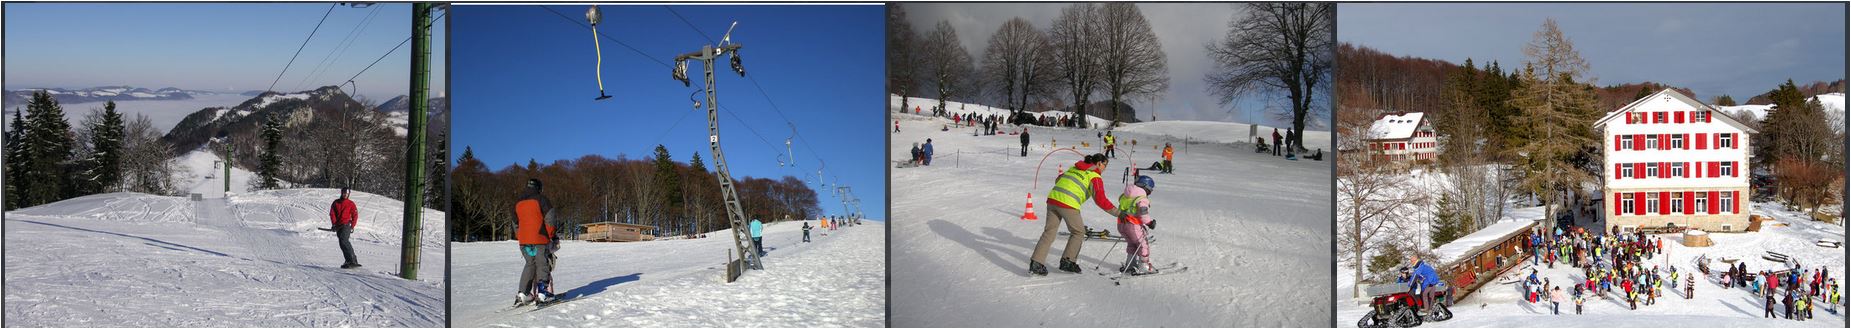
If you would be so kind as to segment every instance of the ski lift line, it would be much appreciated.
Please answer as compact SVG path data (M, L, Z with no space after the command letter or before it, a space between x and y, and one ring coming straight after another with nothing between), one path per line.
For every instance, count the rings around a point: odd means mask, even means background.
M613 41L639 55L667 68L673 68L673 66L661 60L651 56L644 52L628 44L602 33L596 33L600 36L607 40ZM550 12L564 20L571 22L587 29L591 29L589 25L566 16L547 6L536 6Z
M285 67L273 81L266 91L274 91L274 86L287 71L289 67L293 65L293 61L298 57L301 51L305 48L307 44L317 32L337 4L330 4L329 8L325 11L323 16L302 43L291 59L287 62Z
M364 18L356 24L342 40L336 43L317 65L306 75L300 80L294 89L299 91L309 81L314 80L324 73L331 63L338 63L338 59L344 56L354 43L360 31L370 26L370 24L377 15L380 7L370 7L372 8Z
M685 24L696 32L704 37L711 44L718 44L711 36L705 33L683 16L676 11L669 5L662 5L662 7L682 21Z
M405 39L401 43L393 48L393 49L382 55L370 64L346 80L347 81L352 81L378 63L395 52L411 40L410 36ZM447 15L447 10L437 16L432 18L431 21L435 22ZM357 83L355 87L357 91Z

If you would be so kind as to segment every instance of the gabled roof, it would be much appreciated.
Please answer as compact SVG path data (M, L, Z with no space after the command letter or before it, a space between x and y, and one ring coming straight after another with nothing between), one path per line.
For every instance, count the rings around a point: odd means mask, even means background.
M1399 139L1410 138L1418 129L1424 118L1424 113L1420 112L1397 114L1385 114L1372 123L1366 140L1383 139Z
M1605 116L1594 123L1593 127L1600 127L1630 111L1649 100L1656 99L1662 95L1668 96L1675 100L1685 103L1695 108L1709 112L1714 120L1719 120L1724 123L1749 133L1758 133L1758 130L1748 127L1726 113L1721 112L1715 107L1690 98L1672 89L1667 88L1646 97L1636 100Z

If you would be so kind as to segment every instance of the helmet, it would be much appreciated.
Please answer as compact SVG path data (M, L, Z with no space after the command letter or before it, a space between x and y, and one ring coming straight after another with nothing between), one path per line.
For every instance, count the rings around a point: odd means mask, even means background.
M1136 178L1134 185L1144 189L1148 193L1153 193L1155 188L1156 183L1152 177L1144 175L1141 175Z

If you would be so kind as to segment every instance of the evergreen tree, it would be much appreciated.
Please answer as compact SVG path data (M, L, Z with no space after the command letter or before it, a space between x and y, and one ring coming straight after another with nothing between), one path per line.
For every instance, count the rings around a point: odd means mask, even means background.
M20 181L22 200L20 207L29 207L57 201L73 195L65 169L73 149L74 142L70 126L59 103L48 93L42 90L34 93L27 105L26 121L22 126L21 155L24 168L15 177Z
M1641 99L1648 97L1655 92L1656 86L1651 83L1644 83L1639 89L1632 98L1632 100L1636 100Z
M676 169L676 165L665 146L658 144L654 151L654 162L656 169L655 182L658 193L663 193L665 202L665 209L683 210L683 196L680 184L680 175Z
M1460 211L1458 202L1454 200L1450 194L1443 194L1438 202L1436 217L1430 229L1430 248L1436 248L1471 233L1470 226L1475 220L1470 213Z
M692 157L690 164L691 169L695 172L699 172L703 173L707 172L705 165L701 157L698 152L695 152Z
M78 178L79 195L88 195L121 190L123 141L125 124L121 114L115 110L116 105L112 100L105 104L104 112L96 121L87 123L90 133L91 153L83 162L82 167L84 171Z
M4 139L4 147L0 151L4 153L4 174L14 179L4 179L4 210L11 210L19 207L21 196L19 187L21 170L23 167L22 154L20 145L22 125L24 121L22 115L24 109L14 109L12 121L7 124Z
M1513 91L1510 103L1521 111L1515 122L1529 131L1512 151L1522 159L1516 164L1521 173L1518 184L1542 201L1545 208L1545 218L1554 218L1556 207L1583 183L1593 180L1595 176L1581 166L1589 158L1587 154L1598 149L1598 141L1589 124L1604 114L1597 108L1598 100L1591 86L1575 81L1590 68L1568 38L1562 34L1553 19L1547 19L1524 50L1529 60L1520 76L1521 86ZM1546 229L1553 228L1553 221L1546 221Z
M1831 129L1822 108L1815 102L1811 102L1808 98L1792 81L1788 81L1767 94L1774 106L1764 121L1760 136L1760 143L1752 144L1759 160L1764 165L1771 165L1783 159L1792 158L1810 162L1822 161L1828 153L1827 148L1843 146L1832 141L1836 136Z
M265 120L262 127L261 138L264 145L260 155L260 164L258 172L261 189L273 189L280 188L280 183L277 176L281 163L279 154L283 133L282 122L274 115L269 115Z

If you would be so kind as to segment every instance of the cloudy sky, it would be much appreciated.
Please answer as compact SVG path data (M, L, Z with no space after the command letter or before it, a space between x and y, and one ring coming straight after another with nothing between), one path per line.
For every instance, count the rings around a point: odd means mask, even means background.
M1236 4L1185 3L1140 3L1139 7L1162 42L1170 75L1170 90L1159 100L1132 100L1145 120L1153 107L1161 120L1202 120L1278 124L1262 111L1269 101L1258 99L1244 99L1231 106L1218 106L1217 98L1208 92L1203 77L1215 65L1206 55L1205 45L1225 37L1229 24L1240 10ZM922 35L932 30L940 20L949 21L955 28L966 50L979 61L991 35L1006 21L1018 16L1028 20L1038 29L1045 32L1066 3L977 3L927 4L905 3L904 7L914 30ZM1286 105L1283 100L1274 100L1272 104Z
M1652 81L1691 88L1703 99L1727 93L1739 100L1771 90L1789 78L1800 84L1846 78L1846 5L1842 3L1726 4L1678 3L1650 4L1445 4L1342 4L1338 11L1339 40L1375 48L1391 54L1438 59L1458 63L1469 57L1477 63L1500 62L1506 68L1519 67L1524 59L1522 49L1546 18L1554 18L1592 68L1599 85Z

